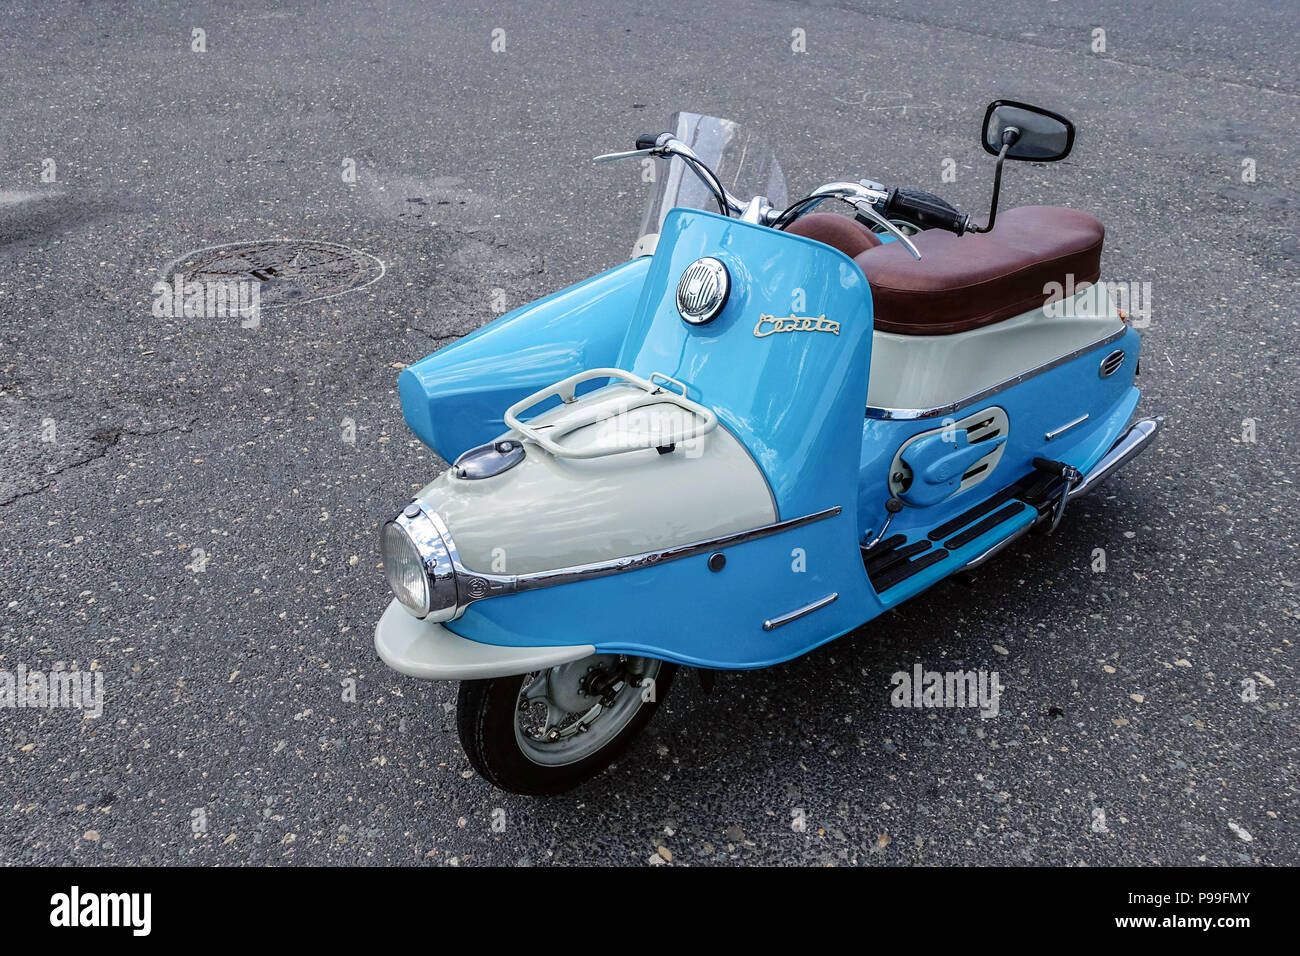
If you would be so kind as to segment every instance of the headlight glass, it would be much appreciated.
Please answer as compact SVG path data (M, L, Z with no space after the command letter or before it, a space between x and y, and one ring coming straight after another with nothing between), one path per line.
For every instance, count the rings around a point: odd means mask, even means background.
M423 563L415 543L405 530L391 521L384 525L381 537L381 552L386 580L394 594L405 607L418 616L422 617L429 613L429 586Z

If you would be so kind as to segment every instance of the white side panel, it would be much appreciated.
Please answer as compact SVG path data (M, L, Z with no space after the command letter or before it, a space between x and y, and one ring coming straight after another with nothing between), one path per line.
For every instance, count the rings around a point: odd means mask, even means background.
M765 477L744 448L721 424L711 432L681 444L667 455L648 448L592 459L560 459L527 442L525 460L501 474L480 480L457 479L449 469L419 492L421 504L440 515L452 535L462 563L470 570L507 574L543 571L675 546L779 521ZM681 409L664 404L645 407L625 416L593 424L565 435L564 445L580 448L592 443L607 444L617 427L630 444L638 444L645 434L667 434L680 428ZM611 394L602 391L533 419L535 426L608 405Z
M867 405L878 408L911 409L931 408L956 402L1106 337L1122 328L1123 322L1105 296L1086 290L1072 299L1057 303L1051 315L1045 307L985 327L951 335L903 335L878 331L874 333Z

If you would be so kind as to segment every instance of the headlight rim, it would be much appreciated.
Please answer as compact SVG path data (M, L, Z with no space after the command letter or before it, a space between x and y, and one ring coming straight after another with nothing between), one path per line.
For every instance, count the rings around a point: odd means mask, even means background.
M457 569L460 565L459 556L450 533L442 519L434 512L426 511L418 500L409 504L400 512L385 522L384 528L394 524L410 541L420 562L425 581L426 606L420 614L404 601L390 585L390 589L406 611L421 620L446 621L459 616L463 609L460 605ZM383 536L381 531L381 555L386 561L382 542Z

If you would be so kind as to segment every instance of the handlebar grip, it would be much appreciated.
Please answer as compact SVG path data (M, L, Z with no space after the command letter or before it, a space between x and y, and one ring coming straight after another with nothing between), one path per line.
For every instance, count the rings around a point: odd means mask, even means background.
M654 148L661 133L643 133L637 136L635 144L636 149L641 150Z
M916 190L895 187L891 189L883 206L882 213L887 218L905 218L925 228L941 228L960 236L967 230L969 216L961 213L934 197Z

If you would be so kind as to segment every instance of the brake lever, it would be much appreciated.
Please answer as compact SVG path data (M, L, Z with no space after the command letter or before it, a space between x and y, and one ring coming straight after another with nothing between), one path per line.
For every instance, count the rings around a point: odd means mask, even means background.
M920 260L922 257L919 251L907 236L892 223L881 215L868 200L863 199L851 203L861 213L871 219L904 244L915 260Z
M641 157L653 155L657 153L657 148L645 149L604 154L594 157L592 161L596 164L604 164L628 158Z

